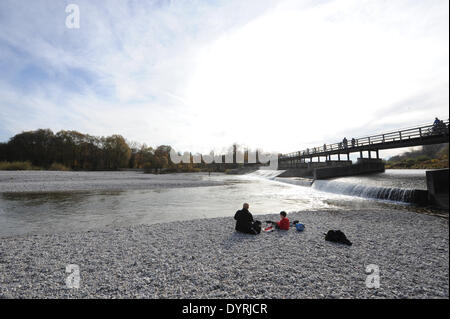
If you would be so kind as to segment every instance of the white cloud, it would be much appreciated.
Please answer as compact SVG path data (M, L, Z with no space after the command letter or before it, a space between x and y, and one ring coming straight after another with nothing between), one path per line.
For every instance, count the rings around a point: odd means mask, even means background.
M23 2L5 2L3 10L11 14L0 25L4 31L0 36L0 45L15 48L2 55L11 63L0 68L11 71L0 78L0 94L4 97L0 102L0 133L12 135L20 131L48 127L55 129L75 129L95 135L123 134L128 139L153 144L171 144L178 149L205 152L211 149L221 149L235 142L266 149L287 152L338 140L345 136L354 136L431 120L436 116L448 117L448 1L331 1L228 1L215 4L176 2L159 6L130 1L111 1L108 5L80 0L81 28L77 31L64 28L64 5L40 0L33 6ZM25 90L10 80L26 65L37 64L55 76L49 80L33 81L32 89Z
M409 7L407 3L370 1L370 10L361 6L361 1L334 1L323 5L297 11L275 10L251 22L242 28L224 36L205 48L198 58L196 71L191 77L185 91L186 98L204 125L210 132L225 131L223 139L240 140L249 144L263 143L267 147L284 151L294 150L325 142L330 138L340 140L343 136L333 136L334 131L349 135L363 124L372 122L381 128L390 123L405 125L427 120L432 121L435 115L448 115L448 32L444 28L448 22L444 19L438 24L442 29L432 28L428 33L426 28L430 20L442 15L442 8L437 7L423 15L426 5ZM415 112L391 110L387 119L378 110L393 108L397 103L425 91L442 97L431 104L432 109L416 108Z

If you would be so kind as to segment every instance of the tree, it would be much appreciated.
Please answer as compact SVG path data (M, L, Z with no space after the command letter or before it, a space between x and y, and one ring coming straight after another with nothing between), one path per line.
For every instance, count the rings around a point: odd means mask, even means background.
M109 169L116 169L120 168L127 167L131 156L131 150L124 138L120 135L113 135L104 139L104 153L106 161L106 167Z
M0 162L3 161L7 161L8 159L8 144L6 143L0 143Z
M47 167L51 164L55 155L56 149L54 146L54 135L52 131L48 129L41 129L34 131L29 131L18 134L11 138L8 143L8 147L10 152L10 161L31 161L33 165Z

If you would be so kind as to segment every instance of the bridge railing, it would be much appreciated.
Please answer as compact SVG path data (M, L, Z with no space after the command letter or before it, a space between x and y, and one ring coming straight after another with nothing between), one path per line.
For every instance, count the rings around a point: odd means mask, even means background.
M353 138L349 140L331 144L324 144L323 146L311 148L301 151L281 155L279 159L284 160L293 158L315 156L319 154L341 150L344 154L352 149L370 145L414 139L435 135L449 134L449 120L447 120L438 125L434 125L434 124L410 128L397 131L393 131L371 136L364 137L356 139Z

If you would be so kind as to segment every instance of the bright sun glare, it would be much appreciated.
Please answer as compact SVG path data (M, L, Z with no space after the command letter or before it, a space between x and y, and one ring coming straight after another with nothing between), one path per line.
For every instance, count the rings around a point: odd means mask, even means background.
M442 63L446 53L438 48L443 44L424 35L421 39L414 30L402 28L391 28L392 22L389 18L370 24L372 16L342 17L331 15L333 8L322 9L320 6L300 13L279 9L254 21L231 33L226 34L210 45L203 48L196 61L195 72L191 75L184 94L186 103L192 109L197 121L204 123L201 130L213 136L217 144L226 143L225 139L257 146L263 139L267 149L290 151L342 138L331 134L346 129L350 132L359 129L372 119L372 124L382 125L399 119L377 116L380 109L392 107L392 101L400 102L410 97L412 92L422 92L435 86L441 77L426 71L435 68L435 63ZM400 114L404 123L419 117L433 119L429 109L423 108ZM280 130L290 137L283 142L280 138ZM279 129L275 133L272 128L276 122ZM419 28L420 24L411 23L411 28ZM301 141L293 138L302 136ZM430 88L424 87L425 82Z

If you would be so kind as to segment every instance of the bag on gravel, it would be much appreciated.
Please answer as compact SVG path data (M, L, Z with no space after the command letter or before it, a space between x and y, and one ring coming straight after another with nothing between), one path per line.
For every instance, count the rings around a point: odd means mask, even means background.
M305 229L305 225L301 223L297 222L296 224L295 222L295 227L297 231L303 231Z
M261 231L261 222L257 220L253 222L252 226L252 230L257 234L259 234Z
M262 230L265 232L272 232L273 230L273 226L270 226L265 228Z
M352 244L347 238L345 234L342 231L338 230L329 230L326 235L325 238L326 241L328 241L345 244L351 246Z

